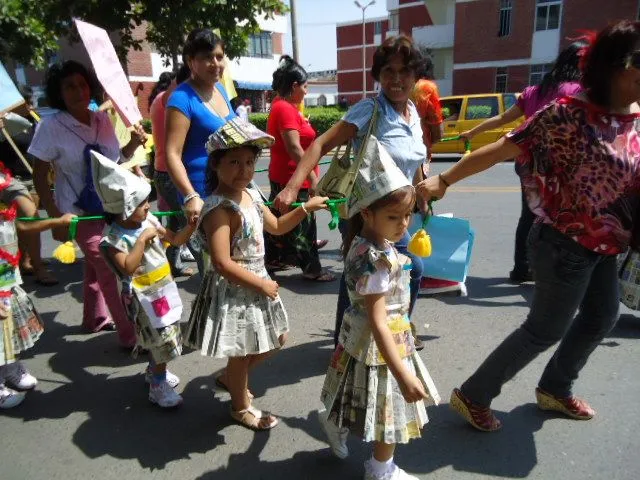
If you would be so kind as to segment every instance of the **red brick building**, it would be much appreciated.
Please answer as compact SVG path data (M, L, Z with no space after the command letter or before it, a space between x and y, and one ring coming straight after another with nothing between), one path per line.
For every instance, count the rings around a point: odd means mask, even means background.
M367 83L367 96L375 93L375 85L368 72L374 49L387 37L401 32L412 36L415 42L429 49L434 60L434 75L443 95L503 91L516 92L531 84L539 82L560 51L585 29L600 29L612 22L623 19L638 19L640 3L636 0L387 0L388 17L367 19L365 24ZM362 22L339 23L336 32L338 49L337 56L339 97L345 96L351 104L362 97Z

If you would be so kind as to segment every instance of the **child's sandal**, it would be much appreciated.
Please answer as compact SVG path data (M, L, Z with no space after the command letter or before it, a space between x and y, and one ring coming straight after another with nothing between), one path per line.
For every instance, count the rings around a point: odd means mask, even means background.
M235 411L231 408L231 417L240 424L252 430L257 431L269 430L277 426L279 422L277 418L268 412L263 412L250 405L247 409L239 411ZM270 419L272 420L268 423L263 423Z
M458 389L454 389L450 399L450 407L455 411L465 418L470 425L481 431L490 432L499 430L502 426L501 422L495 416L489 407L484 407L474 404Z

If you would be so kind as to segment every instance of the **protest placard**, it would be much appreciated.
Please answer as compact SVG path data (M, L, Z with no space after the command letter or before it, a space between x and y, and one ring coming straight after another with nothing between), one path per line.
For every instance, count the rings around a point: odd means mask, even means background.
M17 88L8 74L3 64L0 61L0 113L7 112L24 103L24 100Z
M105 30L89 23L74 19L80 36L90 58L98 79L120 114L128 128L143 119L125 74L120 63L110 38Z

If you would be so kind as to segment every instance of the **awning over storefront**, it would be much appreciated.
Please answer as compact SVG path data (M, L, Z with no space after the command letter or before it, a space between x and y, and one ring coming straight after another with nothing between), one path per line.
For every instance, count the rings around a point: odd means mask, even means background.
M237 82L238 88L252 90L267 90L267 91L271 90L271 83L263 82L247 81L241 80Z

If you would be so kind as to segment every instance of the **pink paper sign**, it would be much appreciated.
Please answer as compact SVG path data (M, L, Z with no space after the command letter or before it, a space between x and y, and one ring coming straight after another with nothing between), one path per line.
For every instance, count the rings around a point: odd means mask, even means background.
M130 85L120 63L110 38L105 30L89 23L74 19L80 36L90 58L98 79L116 107L127 127L138 123L142 117L135 98L131 90Z

